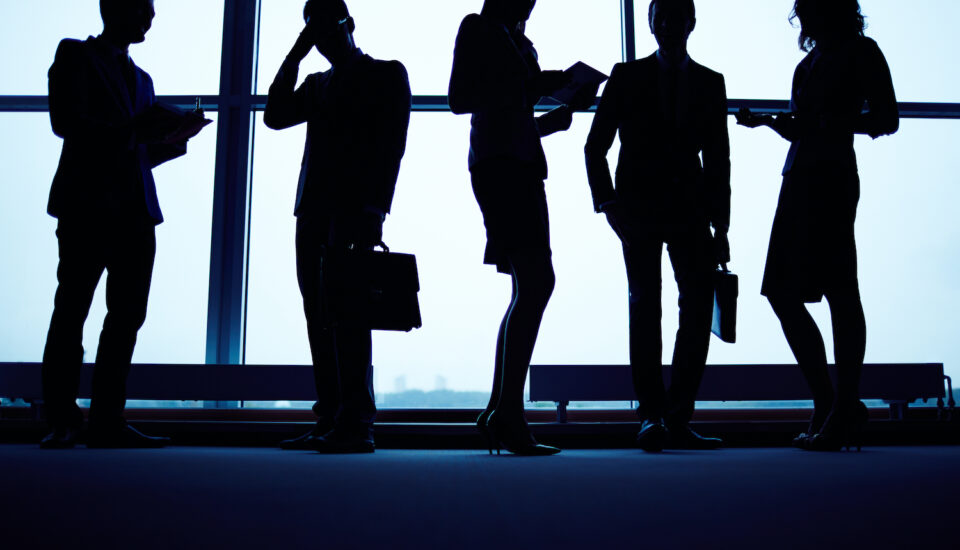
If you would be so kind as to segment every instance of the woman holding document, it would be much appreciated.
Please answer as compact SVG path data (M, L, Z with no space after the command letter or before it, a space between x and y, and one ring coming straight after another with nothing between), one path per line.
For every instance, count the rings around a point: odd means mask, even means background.
M859 291L854 227L860 187L853 135L865 134L875 138L898 131L898 108L889 68L876 42L864 36L864 20L857 0L796 0L792 17L801 21L800 48L808 53L795 71L790 112L773 117L756 115L745 109L737 116L739 124L749 127L768 126L792 143L784 168L782 188L772 230L762 288L779 319L788 342L811 388L816 407L807 432L795 438L795 445L808 450L836 450L857 443L858 432L867 419L867 409L859 399L859 382L865 354L866 334L865 319ZM838 377L836 393L827 372L827 361L823 339L804 303L819 302L824 296L830 305Z
M543 314L553 290L555 280L551 257L548 215L544 186L548 168L540 138L570 128L574 107L563 105L535 119L534 107L543 95L552 94L569 83L571 79L561 71L541 71L532 42L524 34L525 24L534 8L535 0L486 0L481 13L468 15L461 24L456 43L449 93L449 105L455 114L472 113L469 162L473 189L482 213L487 234L484 262L512 277L512 299L498 332L493 388L489 404L477 421L478 428L487 437L491 452L494 444L516 454L543 455L558 453L559 449L537 443L524 420L523 393L528 369Z

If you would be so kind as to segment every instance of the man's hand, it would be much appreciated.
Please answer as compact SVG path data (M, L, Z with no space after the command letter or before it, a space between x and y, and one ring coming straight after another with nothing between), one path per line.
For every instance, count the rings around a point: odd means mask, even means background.
M316 33L313 25L307 24L301 32L287 57L287 61L300 62L306 57L314 47L316 43Z
M602 210L606 217L608 223L624 246L630 247L631 224L627 216L618 203L614 201L606 205Z
M727 235L727 231L723 230L715 230L714 241L714 251L717 264L726 264L731 261L729 240Z
M557 132L568 130L572 124L572 110L567 105L562 105L538 117L536 121L540 136L545 137L553 134Z

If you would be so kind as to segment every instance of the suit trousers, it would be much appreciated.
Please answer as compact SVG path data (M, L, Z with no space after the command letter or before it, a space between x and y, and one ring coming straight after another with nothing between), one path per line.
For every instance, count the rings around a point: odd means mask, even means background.
M107 313L101 333L94 368L90 422L93 427L111 429L122 425L126 398L126 382L138 333L145 320L156 248L155 227L151 220L61 220L56 231L59 249L58 282L52 316L45 346L41 372L44 398L49 422L53 428L81 426L84 417L76 403L84 354L82 344L83 328L99 281L106 270L106 297Z
M296 249L298 283L302 294L318 399L312 408L318 417L332 419L338 429L367 436L371 431L376 412L372 370L372 330L367 328L337 326L326 316L322 303L324 290L322 286L322 256L326 247L335 245L350 232L337 233L338 225L324 215L302 215L297 218Z
M707 359L713 308L713 272L716 266L712 237L707 224L694 230L666 231L639 230L624 248L629 294L629 321L630 359L634 388L639 402L638 414L642 420L663 420L669 426L684 426L692 417L696 397ZM662 362L661 295L662 248L666 244L679 292L679 324L674 351L669 390L664 387Z

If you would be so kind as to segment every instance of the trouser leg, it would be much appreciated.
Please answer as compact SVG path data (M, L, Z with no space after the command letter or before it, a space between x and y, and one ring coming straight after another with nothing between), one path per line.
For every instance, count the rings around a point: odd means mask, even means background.
M106 429L122 426L126 397L126 383L139 331L146 319L148 300L156 249L155 230L151 224L142 226L118 228L106 238L115 239L108 250L106 292L107 313L101 333L93 379L93 392L90 415L91 423Z
M664 416L665 394L662 371L661 302L661 271L662 241L657 238L636 236L631 240L631 247L623 247L628 282L629 304L629 352L633 385L638 401L637 413L641 420L659 420Z
M339 382L340 405L336 418L336 426L347 431L357 430L364 435L370 434L376 411L372 371L372 330L365 328L340 327L334 330L336 345L336 363Z
M91 240L89 229L78 224L59 222L57 231L59 254L59 263L57 272L58 284L55 296L54 306L43 355L41 374L44 400L47 411L48 422L52 428L79 427L83 421L83 415L76 403L84 352L82 346L83 327L97 286L104 268L97 243Z
M317 399L312 409L318 418L332 421L340 407L339 384L336 362L336 344L334 334L327 321L322 301L321 255L327 240L329 223L321 219L316 219L302 215L297 221L296 246L297 278L302 297L312 361Z
M685 235L668 243L668 249L678 288L679 323L673 355L671 384L667 397L666 423L673 425L686 425L694 413L695 402L707 360L713 308L713 275L716 265L712 248L712 238L707 227L701 232Z

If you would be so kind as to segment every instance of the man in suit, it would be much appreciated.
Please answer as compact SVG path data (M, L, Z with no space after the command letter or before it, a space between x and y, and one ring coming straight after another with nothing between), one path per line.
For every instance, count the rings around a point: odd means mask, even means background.
M623 245L629 287L630 359L642 425L637 444L646 451L657 452L667 444L683 448L717 448L722 441L701 436L689 428L696 396L706 362L712 318L713 273L717 264L729 261L728 232L730 204L730 171L726 92L723 76L692 61L687 53L687 40L696 23L693 0L652 0L649 9L649 25L660 47L653 55L641 60L616 65L606 86L585 149L588 176L596 211L604 213ZM666 243L679 291L679 328L676 339L670 389L665 390L662 375L661 304L661 254ZM606 157L618 130L621 144L615 190Z
M57 233L59 250L58 286L43 358L42 377L45 403L52 432L40 442L43 448L69 448L75 444L84 419L76 401L83 357L82 330L93 296L103 272L107 272L107 312L97 351L87 444L92 447L161 447L167 439L145 436L126 424L124 417L126 382L138 332L145 319L155 251L155 226L163 221L151 168L186 153L186 142L167 144L163 138L175 129L154 117L155 94L150 76L134 64L127 53L130 44L143 42L155 16L153 0L101 0L100 7L104 25L103 34L83 41L63 39L49 73L50 116L54 132L64 140L61 158L50 192L48 213L58 219Z
M303 436L281 443L284 449L310 449L333 453L374 452L372 426L376 411L372 383L372 344L370 327L344 325L326 315L321 305L324 295L338 290L321 287L323 258L328 250L351 248L370 249L381 242L383 221L390 209L406 141L411 105L411 95L406 70L400 62L375 60L358 49L353 38L355 25L343 0L308 0L303 8L306 25L272 83L264 116L265 124L276 131L307 122L307 136L294 213L297 218L296 248L298 280L303 299L318 399L313 409L318 418L316 426ZM296 90L300 63L314 47L333 65L329 71L309 75Z

